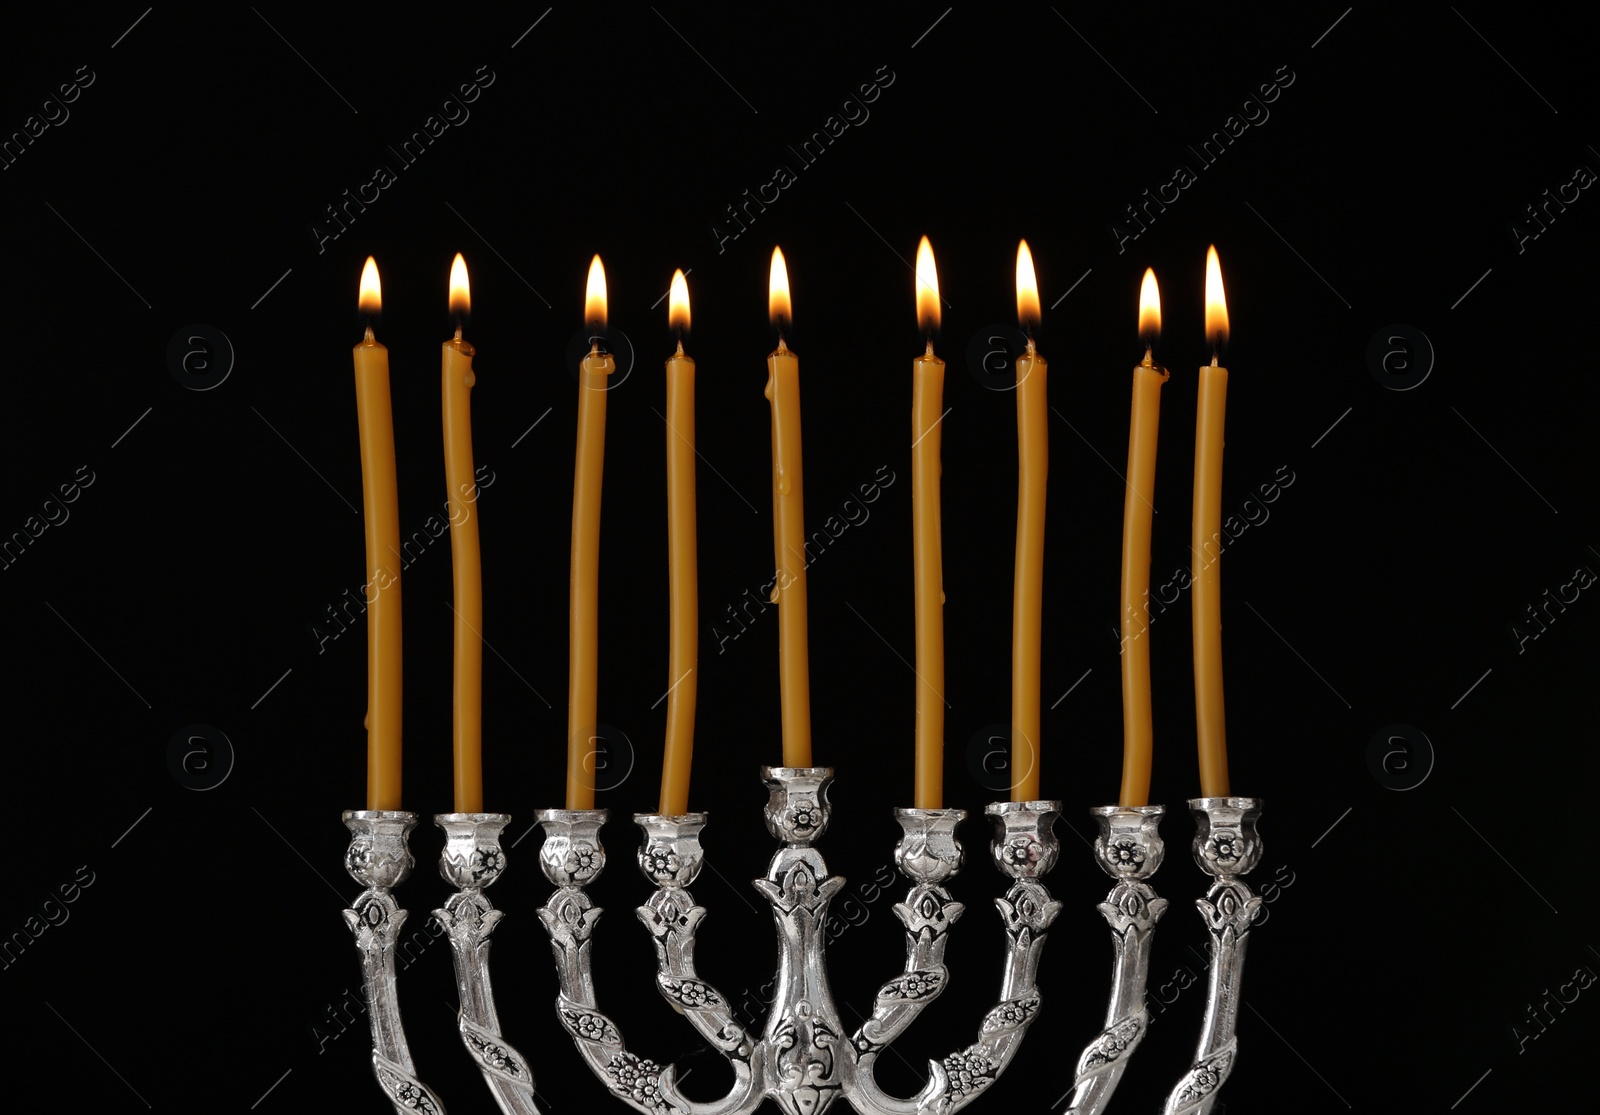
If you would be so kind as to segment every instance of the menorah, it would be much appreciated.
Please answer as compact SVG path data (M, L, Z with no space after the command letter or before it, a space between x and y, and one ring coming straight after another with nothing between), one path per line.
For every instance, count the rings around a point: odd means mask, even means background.
M1041 881L1060 857L1053 827L1061 808L1059 801L995 802L984 810L994 823L990 858L1012 884L996 902L1006 935L999 1001L980 1019L977 1041L930 1064L927 1083L915 1097L888 1096L874 1078L877 1059L947 986L946 952L950 928L965 911L944 886L962 867L963 850L955 835L965 810L899 808L894 813L903 830L893 857L910 886L893 911L906 928L904 968L878 989L870 1018L849 1032L835 1006L825 963L827 906L844 885L813 846L829 827L831 768L764 768L766 827L782 845L755 886L770 906L779 946L774 998L760 1035L738 1021L726 997L699 976L694 959L695 935L707 912L688 892L706 861L700 840L707 813L635 815L642 837L637 863L655 889L636 912L656 945L656 989L732 1067L735 1082L724 1097L707 1103L688 1099L678 1088L676 1070L627 1050L616 1022L600 1010L592 980L592 933L601 912L585 891L605 867L604 809L540 811L541 867L555 889L539 913L552 944L559 985L557 1012L584 1062L613 1095L644 1115L746 1115L770 1097L787 1115L821 1115L841 1096L861 1115L954 1115L984 1092L1012 1062L1042 1006L1036 978L1047 931L1062 909ZM1110 928L1114 956L1110 998L1103 1028L1079 1053L1067 1115L1104 1111L1149 1027L1145 996L1153 929L1167 907L1148 882L1164 859L1160 806L1096 808L1095 860L1115 882L1098 909ZM1205 1115L1233 1069L1245 947L1261 902L1242 879L1261 859L1258 798L1193 798L1195 860L1212 881L1198 905L1210 937L1209 982L1200 1038L1192 1064L1168 1095L1163 1115ZM499 837L511 818L501 813L449 813L434 818L446 835L439 869L456 891L435 915L450 937L460 997L459 1035L505 1115L537 1115L531 1064L501 1034L488 969L490 937L501 916L484 893L507 865ZM420 817L404 811L349 811L343 817L352 834L346 868L365 889L345 915L362 957L377 1080L397 1111L443 1115L443 1103L417 1076L398 1009L393 954L406 915L391 894L414 866L408 838Z

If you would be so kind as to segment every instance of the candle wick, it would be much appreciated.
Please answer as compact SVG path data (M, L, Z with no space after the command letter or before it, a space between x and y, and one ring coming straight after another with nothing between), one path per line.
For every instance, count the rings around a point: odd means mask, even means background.
M934 356L934 350L930 333L927 337L925 355L930 358Z
M1036 348L1031 325L1027 327L1026 353L1030 356L1036 355Z
M364 336L364 344L375 344L375 338L372 326L369 319L365 327Z
M1211 367L1219 367L1219 346L1214 345L1213 350L1213 355L1211 361Z
M777 347L777 351L782 352L788 352L783 333L780 327L778 338Z
M685 354L681 330L678 333L676 356L682 358Z
M462 341L463 337L463 330L458 318L458 322L454 334L454 340L458 342Z
M1147 345L1146 352L1142 362L1142 366L1148 368L1154 366L1153 355L1153 346Z

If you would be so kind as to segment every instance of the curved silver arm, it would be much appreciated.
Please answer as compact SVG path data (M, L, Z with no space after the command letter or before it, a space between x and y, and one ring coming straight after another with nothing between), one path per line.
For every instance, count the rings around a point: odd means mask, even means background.
M1234 1066L1237 1049L1235 1033L1245 955L1251 925L1263 903L1240 878L1259 863L1263 846L1255 828L1262 806L1260 799L1239 797L1194 798L1188 802L1198 825L1192 848L1198 865L1215 880L1204 897L1196 902L1212 939L1207 1006L1194 1063L1167 1098L1163 1115L1207 1115Z
M724 1100L705 1109L725 1112L754 1110L761 1098L757 1044L734 1017L725 996L699 977L694 964L695 933L707 911L695 902L686 887L696 879L704 862L698 835L708 819L704 812L675 816L637 814L634 819L644 832L638 860L642 873L659 888L635 913L652 934L658 957L657 988L669 1004L685 1016L706 1041L723 1054L733 1070L736 1081Z
M1075 1088L1066 1115L1093 1115L1104 1110L1149 1026L1145 997L1153 927L1169 905L1146 882L1164 859L1164 845L1157 830L1164 811L1162 806L1123 807L1111 806L1092 810L1100 829L1094 844L1096 861L1116 882L1099 910L1111 929L1114 959L1111 995L1103 1030L1083 1050L1077 1062Z
M944 963L949 927L965 912L964 904L954 901L942 884L962 867L963 851L954 831L967 814L959 809L932 810L899 808L894 813L905 832L894 851L895 864L911 883L904 901L892 908L906 928L906 954L903 973L882 985L876 995L871 1017L851 1036L857 1055L856 1079L850 1102L861 1112L909 1114L938 1099L938 1073L931 1071L927 1087L916 1097L905 1101L885 1095L875 1082L874 1069L879 1056L946 987L949 973Z
M731 1056L736 1077L733 1089L721 1100L706 1104L688 1100L676 1089L674 1065L663 1066L627 1051L617 1025L598 1009L593 985L591 950L593 928L601 913L583 890L604 869L605 855L598 833L607 817L607 810L550 810L536 814L546 837L539 853L542 870L557 888L538 913L551 939L559 980L558 1014L589 1068L616 1096L645 1115L748 1115L762 1099L754 1066ZM705 913L701 907L666 902L654 909L681 935L673 941L680 958L692 951L693 930ZM687 892L679 888L677 897L687 900Z
M462 1042L472 1056L504 1115L537 1115L531 1066L501 1035L488 968L490 934L503 917L483 892L503 872L506 861L499 837L511 818L501 813L452 813L435 815L435 822L447 835L440 863L441 875L458 889L434 915L447 930L452 948L460 1002L458 1026Z
M390 890L406 879L415 863L408 847L408 837L419 816L409 811L345 811L342 818L353 835L344 863L351 876L366 888L343 914L360 953L372 1035L373 1073L399 1115L444 1115L444 1106L435 1094L416 1078L400 1015L394 968L394 948L406 917Z
M870 1070L885 1041L875 1042L873 1028L886 1005L891 1011L877 1029L892 1039L937 991L924 992L923 1002L908 1013L884 1002L886 991L892 999L922 982L912 969L923 956L943 956L942 930L932 933L940 918L950 921L962 911L957 903L954 916L925 883L915 882L906 904L912 917L900 914L908 929L907 974L883 986L873 1017L857 1036L874 1042L864 1054L849 1098L861 1115L913 1115L920 1112L953 1113L968 1105L1006 1069L1038 1012L1041 1000L1035 983L1046 930L1062 907L1037 880L1049 871L1059 856L1059 846L1052 831L1061 806L1055 801L993 803L985 810L997 827L990 851L998 868L1015 880L1005 898L995 900L1006 926L1007 948L999 1003L983 1017L977 1042L930 1064L930 1080L914 1099L889 1098L878 1088ZM901 844L915 846L910 821L917 811L900 811L908 839ZM921 939L926 930L930 938L925 947Z

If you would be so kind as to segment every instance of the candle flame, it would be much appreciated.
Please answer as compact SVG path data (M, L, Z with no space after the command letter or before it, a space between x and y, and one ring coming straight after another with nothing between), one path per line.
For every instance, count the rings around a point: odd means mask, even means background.
M1019 243L1016 268L1017 303L1019 322L1027 329L1039 323L1041 317L1040 302L1032 256L1026 241L1022 239Z
M361 314L374 315L381 313L381 285L375 258L368 256L361 274L358 299L358 307Z
M1229 333L1229 321L1218 255L1214 245L1208 248L1206 270L1205 293L1206 308L1205 315L1207 340L1216 348L1227 342Z
M769 283L769 318L774 326L781 330L784 324L792 322L792 308L786 263L780 248L775 247L772 258Z
M927 237L923 235L918 248L915 272L916 280L916 303L919 331L929 334L938 330L941 322L940 299L936 266L931 245Z
M675 330L688 331L691 318L689 296L685 276L681 269L674 272L671 282L669 297L669 326Z
M587 277L585 304L585 321L604 330L607 320L607 290L604 269L600 258L597 253L592 260Z
M449 308L451 313L458 316L470 313L470 289L467 271L463 256L457 252L451 266L449 284Z
M1153 269L1147 268L1144 274L1141 286L1138 326L1140 336L1145 339L1147 344L1153 344L1161 329L1161 315L1159 291Z

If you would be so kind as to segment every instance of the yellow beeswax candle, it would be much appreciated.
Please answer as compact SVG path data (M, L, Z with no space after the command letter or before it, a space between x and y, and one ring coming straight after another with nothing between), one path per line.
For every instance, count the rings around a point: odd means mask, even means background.
M372 810L401 809L401 747L402 669L399 517L394 438L387 348L376 341L370 323L361 342L353 350L363 482L368 636L368 707L365 721L368 737L367 809ZM361 277L359 307L370 318L381 311L381 288L375 260L367 258Z
M1046 360L1038 354L1030 329L1040 321L1040 303L1032 258L1025 240L1018 248L1016 278L1019 321L1030 333L1024 354L1016 361L1019 468L1018 505L1014 584L1012 671L1012 801L1040 799L1040 670L1044 540L1048 451Z
M803 502L801 424L798 358L785 344L782 328L793 319L786 264L780 249L774 248L769 281L769 316L779 332L778 346L768 357L769 378L764 392L771 405L775 555L774 597L779 609L780 682L783 766L806 768L812 764L807 625L806 566Z
M566 808L570 810L594 809L597 709L599 539L608 377L615 369L614 359L595 343L581 362L570 569L568 758L566 784ZM596 333L604 329L607 313L605 275L598 254L591 263L586 290L585 319Z
M1198 750L1202 796L1215 797L1229 795L1222 671L1220 582L1221 530L1221 489L1224 443L1224 425L1228 370L1218 365L1217 352L1228 337L1228 315L1217 253L1214 246L1208 248L1206 278L1206 332L1215 352L1210 365L1199 369L1192 532L1192 612Z
M1139 331L1147 344L1145 358L1134 369L1125 498L1121 582L1121 666L1124 725L1124 758L1119 804L1125 808L1147 805L1151 778L1153 727L1148 628L1149 569L1160 398L1160 390L1169 373L1154 362L1152 347L1161 327L1159 294L1153 270L1147 269L1140 288Z
M670 616L669 625L669 689L667 697L666 728L659 812L670 817L687 814L697 694L697 625L698 619L695 442L695 362L684 353L682 336L690 326L690 305L684 273L675 270L669 292L669 326L678 332L677 353L666 361L666 473L668 499Z
M914 807L921 809L942 809L943 759L945 717L944 686L945 667L940 500L942 396L946 364L933 354L932 335L940 325L940 302L934 257L927 236L919 244L916 268L916 302L919 328L927 338L926 354L914 360L912 423L915 640L917 687L915 733Z
M451 266L449 306L457 324L454 338L442 344L441 388L444 448L453 573L453 741L454 811L468 813L482 812L482 579L469 395L476 379L472 364L476 349L462 338L460 322L470 310L469 281L463 257L458 252Z

